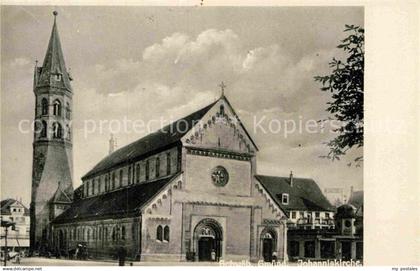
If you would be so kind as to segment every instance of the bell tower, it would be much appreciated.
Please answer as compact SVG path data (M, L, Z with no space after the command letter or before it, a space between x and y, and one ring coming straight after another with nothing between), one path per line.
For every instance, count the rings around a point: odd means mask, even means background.
M30 234L31 251L47 249L52 240L49 223L54 217L51 213L51 205L57 190L62 191L70 200L73 195L73 187L72 183L73 173L72 140L71 126L72 112L72 89L70 84L71 78L66 68L58 32L56 20L58 13L54 11L54 21L48 46L42 67L35 66L33 90L35 95L35 128L33 144L32 190L31 194L30 215L31 219Z

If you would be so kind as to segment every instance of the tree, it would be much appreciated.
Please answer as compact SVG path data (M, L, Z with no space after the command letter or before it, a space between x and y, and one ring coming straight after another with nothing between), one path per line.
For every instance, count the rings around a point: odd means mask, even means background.
M325 157L334 160L340 160L340 157L346 154L349 149L363 147L363 126L364 114L363 110L364 88L364 30L361 26L345 25L345 32L351 33L336 47L344 50L348 58L344 61L333 58L329 65L332 70L331 74L323 76L314 76L315 81L322 83L321 91L327 91L331 92L331 101L327 103L328 106L326 110L332 115L332 119L337 121L337 126L333 130L338 135L330 141L326 143L329 148L329 153ZM356 164L362 161L362 156L355 159Z

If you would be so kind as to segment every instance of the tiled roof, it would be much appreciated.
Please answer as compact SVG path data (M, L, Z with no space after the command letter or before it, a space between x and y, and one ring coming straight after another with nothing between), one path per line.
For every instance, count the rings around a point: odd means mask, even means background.
M216 102L215 102L193 113L170 124L161 129L115 151L103 159L96 165L85 175L82 178L83 180L94 176L95 175L118 165L138 158L144 155L148 155L158 150L166 147L177 142L192 129L195 124L205 115Z
M0 210L1 215L11 215L10 206L16 203L22 206L23 206L24 210L24 215L29 215L29 209L25 206L19 201L9 198L11 199L2 200L0 203L1 212Z
M293 187L289 183L289 177L266 176L262 175L257 175L255 176L282 210L287 211L295 210L322 211L334 211L334 208L323 194L316 182L312 179L300 178L293 178ZM283 193L289 194L289 204L282 204L281 197Z
M82 199L74 201L71 206L60 215L54 219L53 223L58 224L80 220L103 219L108 217L125 216L134 214L159 192L174 178L180 174L170 176L151 182L137 184L133 186L126 187L122 189L92 197Z

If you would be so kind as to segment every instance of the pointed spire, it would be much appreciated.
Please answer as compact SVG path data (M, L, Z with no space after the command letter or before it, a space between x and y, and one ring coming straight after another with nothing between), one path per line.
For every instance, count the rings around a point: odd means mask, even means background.
M60 41L56 20L58 14L57 10L53 12L54 18L54 22L48 46L47 50L42 67L41 73L38 81L36 86L50 86L60 88L64 88L71 91L70 81L68 73L66 67Z

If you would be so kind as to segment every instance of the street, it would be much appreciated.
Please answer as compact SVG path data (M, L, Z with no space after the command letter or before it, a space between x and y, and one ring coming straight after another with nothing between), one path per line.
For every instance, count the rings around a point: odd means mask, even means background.
M19 264L14 263L14 261L8 261L6 266L68 266L118 266L118 261L109 261L87 260L81 260L59 259L54 258L32 257L27 257L25 258L21 258L21 263ZM182 266L189 265L212 266L219 265L218 263L206 262L169 262L142 262L134 261L136 262L126 261L126 266L129 266L131 262L135 266L171 266Z

